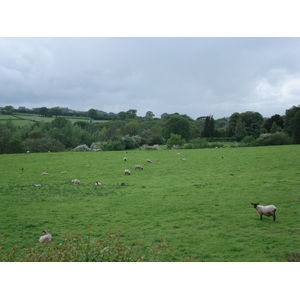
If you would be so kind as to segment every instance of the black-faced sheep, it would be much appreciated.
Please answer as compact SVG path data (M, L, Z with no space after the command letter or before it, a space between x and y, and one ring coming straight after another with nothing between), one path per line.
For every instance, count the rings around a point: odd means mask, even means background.
M47 230L43 230L42 232L44 235L40 237L39 242L43 243L46 242L52 242L52 237L50 233L49 234Z
M142 169L144 168L140 165L135 165L135 170L138 169L144 170Z
M95 182L95 186L101 186L101 183L99 182Z
M126 161L127 161L127 157L124 157L123 160Z
M125 169L124 172L125 175L130 175L130 170L129 169Z
M277 220L276 219L276 217L275 213L277 208L273 205L263 206L259 205L259 203L251 203L254 207L255 210L256 208L257 213L260 214L260 220L262 220L262 215L269 216L273 216L273 221Z

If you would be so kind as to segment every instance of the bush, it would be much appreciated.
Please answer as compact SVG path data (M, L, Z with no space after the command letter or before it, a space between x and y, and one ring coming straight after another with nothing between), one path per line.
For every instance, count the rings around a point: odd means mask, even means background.
M255 138L252 136L247 136L245 137L241 140L240 145L241 147L245 147L252 146L255 141Z
M196 139L192 139L190 142L192 145L193 149L198 148L207 148L209 147L209 143L208 143L207 139L201 138L194 138Z
M102 240L92 240L90 231L88 235L83 237L78 234L65 234L64 242L58 245L55 244L55 242L39 244L19 251L19 247L15 246L10 252L1 257L0 261L3 262L163 262L172 261L172 247L164 238L160 239L149 247L145 247L139 242L130 244L126 244L122 241L123 233L118 233L108 232Z
M90 151L91 149L85 144L81 145L79 145L72 150L76 152L85 151Z
M257 138L253 144L256 146L260 146L277 145L285 145L292 144L292 139L286 134L282 132L277 132L273 134L269 133L262 134Z
M61 142L57 140L52 138L47 138L33 139L27 138L24 143L26 150L28 150L32 152L49 152L47 151L56 152L64 151L65 147Z
M123 137L122 138L122 143L125 147L125 149L133 149L139 147L141 143L141 137L139 136L131 136L127 135Z
M125 149L125 146L120 142L122 141L113 141L111 140L106 143L103 143L101 146L101 150L106 151L121 151Z

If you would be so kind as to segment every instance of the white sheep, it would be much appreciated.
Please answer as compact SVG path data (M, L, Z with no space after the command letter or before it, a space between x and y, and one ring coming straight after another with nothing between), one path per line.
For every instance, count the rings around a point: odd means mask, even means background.
M127 161L127 157L124 157L123 160L126 161Z
M186 161L186 158L181 158L182 161Z
M101 183L99 182L95 182L95 186L101 186Z
M251 203L254 207L255 210L256 208L257 213L260 214L260 220L262 220L262 215L269 216L273 216L273 221L277 220L276 219L276 217L275 213L277 208L273 205L263 206L259 205L259 203Z
M37 187L41 187L41 184L35 184L32 186Z
M70 182L72 182L77 185L80 185L80 180L76 179L75 179Z
M153 162L149 159L146 159L147 164L148 163L152 163Z
M124 172L125 175L130 175L130 170L129 169L125 169Z
M142 169L144 168L140 165L135 165L135 170L138 169L144 170Z
M61 174L66 174L67 172L68 171L65 171L61 172Z
M52 237L50 233L49 234L47 230L43 230L42 232L44 235L40 237L39 242L43 243L46 242L52 242Z
M43 172L42 175L50 175L47 173Z

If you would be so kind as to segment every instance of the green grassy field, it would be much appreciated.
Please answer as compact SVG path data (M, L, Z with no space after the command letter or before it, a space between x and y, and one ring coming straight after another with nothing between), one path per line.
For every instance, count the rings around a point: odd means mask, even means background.
M15 126L23 126L29 124L31 124L38 121L48 122L49 123L53 121L56 117L55 116L51 117L45 117L35 114L25 114L17 113L19 114L8 115L4 115L0 114L0 124L4 124L8 121L6 120L11 120ZM73 123L79 121L90 122L90 119L86 117L74 117L64 116L65 118L69 120ZM92 123L107 122L104 120L92 120Z
M286 255L295 252L300 252L300 171L299 166L300 146L296 145L262 147L214 149L104 152L81 152L12 154L0 156L1 173L0 186L0 230L2 253L6 253L15 245L26 247L36 245L43 229L49 229L57 246L62 241L65 232L87 232L90 224L92 229L92 238L100 238L110 229L124 234L124 241L130 243L140 241L147 246L163 237L173 245L173 261L183 261L190 257L195 261L237 261L241 262L264 261L286 261ZM277 218L274 223L272 218L264 217L262 222L250 202L258 202L263 205L274 204L277 208ZM134 164L142 164L145 170L134 170ZM70 181L76 178L81 181L81 186L76 186ZM125 167L131 170L131 176L123 175ZM152 159L153 164L146 164L146 158ZM95 181L101 181L101 186L94 186ZM124 156L128 157L128 162L123 161ZM45 171L50 175L40 175ZM42 184L35 188L33 184ZM179 160L186 157L186 161Z

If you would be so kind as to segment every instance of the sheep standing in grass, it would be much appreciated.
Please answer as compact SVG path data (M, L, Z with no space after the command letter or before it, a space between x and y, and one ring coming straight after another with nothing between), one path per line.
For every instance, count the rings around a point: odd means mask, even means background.
M47 173L43 172L42 175L50 175Z
M46 242L52 242L52 237L50 233L49 234L47 230L43 230L42 232L44 235L40 237L39 242L43 243Z
M123 160L126 161L127 161L127 157L124 157Z
M77 185L80 185L80 180L76 179L75 179L70 182L72 182Z
M152 163L153 162L149 159L146 159L147 164L148 163Z
M144 170L142 169L144 168L140 165L135 165L135 170L138 169Z
M95 186L101 186L101 183L99 182L95 182Z
M260 214L260 220L262 220L262 215L269 216L273 216L273 221L277 220L276 219L276 217L275 213L277 208L273 205L263 206L259 205L259 203L251 203L254 207L255 210L256 208L257 213Z
M129 169L125 169L124 172L125 175L130 175L130 170Z

